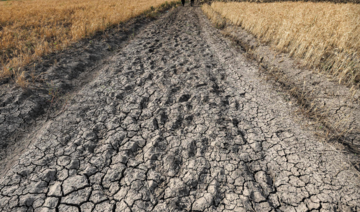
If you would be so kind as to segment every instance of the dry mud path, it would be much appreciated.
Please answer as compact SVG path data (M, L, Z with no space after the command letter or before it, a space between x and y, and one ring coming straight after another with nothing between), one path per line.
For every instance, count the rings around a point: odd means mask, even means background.
M257 76L257 69L249 63L224 40L210 24L199 8L179 7L151 24L120 52L101 70L96 79L79 91L66 111L54 120L50 120L37 132L30 148L0 180L0 211L222 211L360 211L360 194L358 173L347 161L345 157L330 146L319 142L290 118L290 110L279 95Z

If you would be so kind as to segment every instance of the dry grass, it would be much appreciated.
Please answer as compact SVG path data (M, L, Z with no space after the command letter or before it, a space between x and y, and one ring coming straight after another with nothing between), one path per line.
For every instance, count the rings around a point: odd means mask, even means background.
M359 62L360 44L360 5L354 4L317 3L309 2L287 2L265 3L260 4L256 3L242 2L238 3L233 2L229 3L213 2L210 7L204 4L203 9L211 19L212 15L216 19L212 9L232 23L241 27L255 35L259 39L264 42L270 43L273 47L282 52L288 52L296 58L302 58L306 65L309 67L317 68L332 76L336 76L339 82L343 82L352 86L358 88L360 83L360 66Z
M172 2L175 0L30 0L18 1L0 1L0 79L11 76L16 76L18 81L23 86L27 85L23 81L24 75L21 70L21 67L49 53L66 48L72 43L89 36L94 35L97 31L102 31L109 27L128 20L150 9L152 10L168 1Z

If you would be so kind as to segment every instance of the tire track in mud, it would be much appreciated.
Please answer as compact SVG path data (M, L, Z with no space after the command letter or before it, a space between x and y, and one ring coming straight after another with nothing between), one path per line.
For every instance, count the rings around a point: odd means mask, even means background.
M37 134L32 146L0 182L0 206L3 211L359 211L359 178L356 172L339 153L332 151L331 147L318 142L289 118L289 110L278 95L255 76L256 69L247 63L243 57L232 50L228 43L219 36L202 14L199 8L185 8L176 8L167 16L150 25L104 67L96 80L86 86L75 96L73 104L60 116L43 127Z

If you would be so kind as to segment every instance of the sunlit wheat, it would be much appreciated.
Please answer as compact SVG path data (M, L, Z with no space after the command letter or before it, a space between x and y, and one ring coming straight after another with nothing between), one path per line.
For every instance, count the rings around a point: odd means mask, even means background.
M295 57L304 59L307 66L320 69L327 73L337 77L338 81L347 83L351 85L359 86L360 78L360 66L359 62L360 44L360 4L346 4L299 2L252 3L246 2L230 3L214 2L211 6L212 9L236 25L240 26L253 34L262 41L269 43L279 51L288 52ZM202 9L211 16L211 12L206 6Z
M166 0L23 0L24 1L0 1L0 79L4 77L8 77L14 74L17 75L22 79L20 73L22 73L19 68L40 57L51 52L64 49L72 43L77 41L85 37L93 35L98 31L102 31L111 26L128 20L144 12L152 7L157 7L166 2ZM167 0L170 2L175 0Z

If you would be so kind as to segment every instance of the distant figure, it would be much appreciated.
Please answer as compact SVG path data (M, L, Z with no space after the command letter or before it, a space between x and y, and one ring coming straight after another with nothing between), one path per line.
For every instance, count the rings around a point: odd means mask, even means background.
M185 4L185 0L181 0L183 7Z
M194 0L191 0L191 6L193 6L194 2Z

